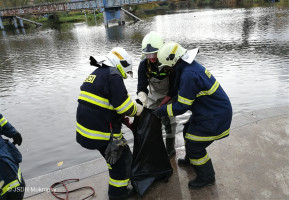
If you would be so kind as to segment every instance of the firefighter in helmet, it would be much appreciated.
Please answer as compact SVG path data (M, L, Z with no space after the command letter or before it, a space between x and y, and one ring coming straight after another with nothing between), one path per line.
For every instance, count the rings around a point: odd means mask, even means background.
M160 64L157 58L158 50L162 47L164 43L161 35L156 32L152 31L143 38L142 45L142 52L144 59L140 62L138 70L138 82L137 89L138 99L142 102L143 106L153 109L169 103L175 94L174 88L174 73L168 68L160 67ZM167 153L169 157L173 156L176 153L175 148L176 121L175 117L164 116L162 119L162 124L164 125L166 134L166 145Z
M97 149L106 160L109 171L109 184L108 195L110 199L125 199L134 195L136 191L129 185L132 159L132 154L126 140L122 134L121 127L123 116L129 116L140 115L143 109L142 106L132 101L126 90L123 79L126 79L132 71L132 63L131 58L127 52L122 47L115 47L104 57L97 61L90 56L91 64L97 67L86 79L81 86L76 117L77 124L76 133L76 140L84 148L93 150Z
M204 67L196 61L194 60L198 52L198 48L188 51L176 42L171 42L164 45L158 52L158 59L163 65L173 68L176 74L176 81L178 92L178 97L175 102L165 105L153 111L156 116L175 116L180 115L189 110L193 113L192 114L189 120L184 126L183 132L185 143L186 155L184 159L179 159L177 164L191 164L196 172L197 177L189 182L188 185L191 188L198 188L213 184L215 181L215 173L211 159L205 149L216 140L218 140L228 136L229 134L232 117L232 107L229 98L219 83L211 73Z

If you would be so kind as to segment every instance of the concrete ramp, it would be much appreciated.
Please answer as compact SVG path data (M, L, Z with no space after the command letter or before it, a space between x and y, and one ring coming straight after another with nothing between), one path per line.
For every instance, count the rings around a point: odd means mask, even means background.
M182 157L186 154L183 144L182 132L177 134L177 154L170 160L174 171L172 176L167 183L155 183L147 192L143 198L136 196L129 199L132 200L150 200L154 199L163 200L174 200L179 199L188 200L192 199L203 200L246 200L250 199L261 200L269 200L276 199L285 200L289 199L289 106L282 107L272 108L252 112L241 115L234 116L230 136L224 139L215 142L207 149L214 165L216 176L216 184L199 190L193 190L188 188L188 181L194 178L195 174L192 166L181 167L177 165L177 159ZM100 173L82 179L80 182L68 185L69 189L73 189L78 187L90 185L96 189L96 196L91 199L96 200L107 200L108 180L108 173L105 169L105 160L100 158L97 162L84 164L71 170L67 169L69 173L61 172L57 172L37 181L27 180L27 188L38 185L49 188L50 185L65 178L74 178L83 177L83 173L88 173L91 169ZM45 192L28 198L30 200L50 200L55 199L50 193ZM85 197L91 191L80 191L69 195L69 200L77 200ZM77 170L79 174L75 173ZM28 196L29 192L25 194Z

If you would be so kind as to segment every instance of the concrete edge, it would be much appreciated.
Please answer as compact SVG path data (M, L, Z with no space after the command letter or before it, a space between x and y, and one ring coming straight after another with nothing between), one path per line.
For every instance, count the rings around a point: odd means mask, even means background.
M103 158L99 158L94 160L90 161L84 163L60 170L31 179L25 181L26 185L25 198L36 195L43 192L50 192L50 186L54 183L63 180L67 179L76 178L82 179L98 174L102 173L108 170L106 163ZM284 115L289 115L289 105L285 105L287 106L282 106L263 109L250 112L233 116L233 122L232 120L231 130L250 124L266 119ZM131 150L133 147L133 137L127 140L130 144Z
M105 161L101 158L98 159L90 161L77 165L67 168L59 170L34 178L27 180L25 180L26 185L26 189L24 198L28 197L44 192L49 192L50 190L50 186L54 183L67 179L77 178L79 179L83 179L91 176L97 174L99 174L107 170L107 166Z
M248 112L243 114L239 114L235 116L233 116L233 118L231 126L231 130L259 121L279 116L285 115L289 115L289 105L284 105L286 106L273 107L259 110Z
M107 164L106 163L102 157L86 162L73 166L52 172L38 177L26 180L25 179L26 189L24 197L25 198L36 195L43 192L50 192L50 187L52 184L63 180L75 178L78 179L84 179L92 176L98 174L102 173L108 170ZM128 139L128 140L130 148L133 149L133 138Z

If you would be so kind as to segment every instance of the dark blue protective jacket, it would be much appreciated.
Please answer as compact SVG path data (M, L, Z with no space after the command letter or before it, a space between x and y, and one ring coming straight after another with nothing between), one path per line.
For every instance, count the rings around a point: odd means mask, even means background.
M122 115L135 116L137 109L135 103L133 102L128 94L121 75L119 71L115 68L102 65L102 66L93 71L84 82L80 88L81 90L78 100L79 104L77 110L77 114L76 118L77 122L77 142L81 144L84 147L90 149L97 149L104 148L109 140L112 132L115 137L122 137L121 132Z
M1 113L0 116L0 160L6 162L12 169L15 173L16 174L18 173L19 163L22 162L22 156L21 154L15 146L9 140L5 139L3 139L3 135L9 138L13 138L18 132L3 116ZM1 177L1 173L0 171L0 175Z
M219 83L209 71L194 60L193 63L189 64L182 60L180 60L175 67L176 73L176 80L178 91L178 99L174 103L162 106L159 111L160 116L175 116L183 114L188 110L191 110L193 114L190 120L190 124L187 132L184 138L196 141L213 141L225 137L229 135L229 130L232 118L232 107L229 99Z

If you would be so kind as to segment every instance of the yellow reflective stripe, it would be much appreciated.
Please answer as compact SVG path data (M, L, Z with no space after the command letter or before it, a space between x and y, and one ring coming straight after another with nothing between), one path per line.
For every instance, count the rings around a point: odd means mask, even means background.
M98 106L112 110L114 110L113 106L109 103L109 100L99 96L93 94L85 91L81 91L78 99L83 100L96 105Z
M14 188L19 186L20 184L18 180L15 180L11 182L5 186L2 190L1 197L3 195L8 191Z
M201 91L197 94L197 98L198 97L205 95L211 95L218 89L219 85L218 81L215 81L214 85L208 90L206 91Z
M169 104L168 106L167 104L167 110L168 116L172 117L173 116L172 105L173 104Z
M111 52L119 58L119 60L124 60L124 59L118 52L114 51Z
M2 128L7 122L8 122L3 116L0 120L0 124Z
M229 129L225 131L224 132L217 136L212 136L206 137L198 136L187 133L186 134L185 138L188 139L195 141L211 141L219 139L228 135L229 135L230 129Z
M132 114L128 116L134 116L137 112L137 107L135 103L134 104L134 108Z
M229 135L230 131L230 129L229 129L225 131L221 134L215 137L217 138L214 139L219 139L225 136Z
M122 133L121 132L117 134L115 133L113 133L113 137L120 139L122 138Z
M112 169L111 165L108 163L107 162L108 169Z
M110 178L109 179L109 184L116 187L121 187L128 186L128 183L130 179L121 180L117 180Z
M208 77L209 78L211 78L211 74L206 68L205 73Z
M76 128L77 132L81 134L83 136L87 138L101 140L108 140L110 139L110 135L111 133L102 132L94 130L93 130L86 128L78 123L77 122L77 126Z
M166 76L168 74L164 73L159 73L160 76ZM150 72L153 74L158 75L158 73L156 72Z
M22 181L22 177L20 168L18 168L18 174L17 174L19 182L21 183Z
M172 50L171 54L175 54L178 48L178 44L176 44Z
M192 105L194 100L191 100L183 97L179 95L178 96L178 102L191 106L189 105Z
M194 165L201 165L205 164L209 159L210 161L210 158L207 153L205 156L199 159L190 159L190 163Z
M136 106L135 105L131 99L129 95L128 97L121 105L114 109L116 110L118 114L121 114L125 112L131 108L132 106Z

